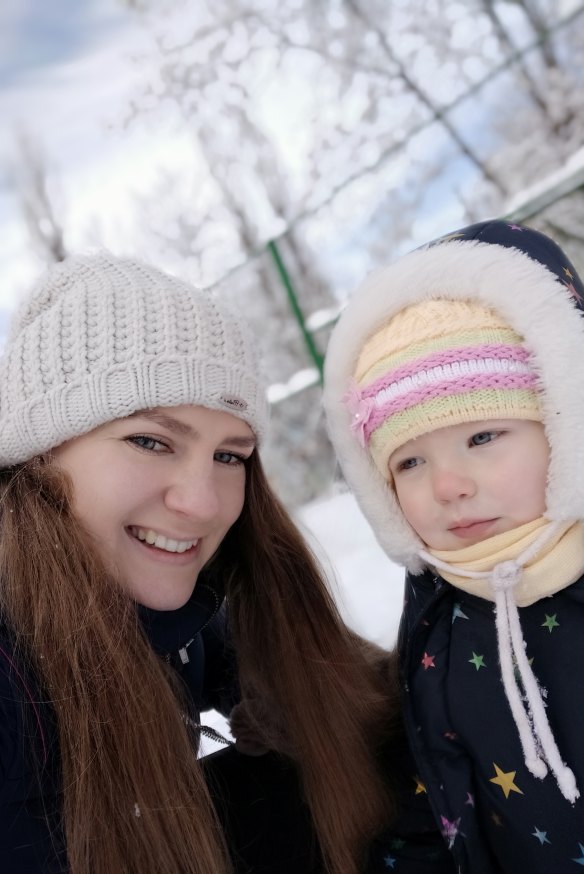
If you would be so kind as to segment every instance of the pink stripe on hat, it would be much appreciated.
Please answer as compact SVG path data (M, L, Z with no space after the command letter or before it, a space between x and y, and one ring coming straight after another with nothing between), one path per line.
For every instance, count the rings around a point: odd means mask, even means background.
M374 397L383 389L398 381L430 369L448 364L485 359L496 360L504 360L526 362L529 358L529 351L522 346L499 343L486 343L466 347L445 349L431 354L422 358L418 358L385 373L371 383L362 387L361 393L363 397Z
M520 373L498 373L492 372L474 374L462 379L460 378L429 383L391 400L380 406L374 405L363 425L365 444L369 444L373 432L391 416L431 399L439 397L453 397L466 393L487 389L509 390L514 389L534 389L536 384L536 375L530 372Z
M351 429L362 446L368 449L376 466L387 477L389 457L399 446L423 434L463 422L523 418L542 421L538 392L538 376L523 338L495 311L469 300L450 300L446 298L432 298L399 311L368 338L362 349L355 367L353 381L345 400L351 415Z

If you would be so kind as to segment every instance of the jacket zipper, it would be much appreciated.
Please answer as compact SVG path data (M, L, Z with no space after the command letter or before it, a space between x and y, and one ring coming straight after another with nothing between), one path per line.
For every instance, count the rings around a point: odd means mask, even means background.
M404 641L403 646L407 659L401 672L403 688L406 694L402 694L404 717L406 723L408 740L412 746L417 733L416 727L413 723L410 701L410 685L409 680L412 671L413 639L425 617L444 595L447 587L436 575L433 579L435 585L442 583L432 595L413 625L411 629L409 641ZM462 874L465 869L457 845L454 844L448 848L456 862L458 874ZM419 766L419 761L423 761L425 767L425 758L422 754L418 760L414 754L414 760L420 771L420 776L427 786L434 786L435 779L428 779L424 773L424 769ZM435 806L433 794L427 790L428 800L438 828L440 821L440 814Z

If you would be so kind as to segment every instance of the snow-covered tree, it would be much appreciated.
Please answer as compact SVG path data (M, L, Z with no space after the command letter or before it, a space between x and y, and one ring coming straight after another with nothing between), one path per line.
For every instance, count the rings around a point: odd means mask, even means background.
M161 111L191 133L199 182L188 189L176 178L165 179L157 196L143 211L159 244L189 260L206 284L219 281L221 292L236 299L263 335L269 376L278 383L312 363L265 243L275 237L305 314L344 296L366 269L457 223L503 212L512 195L562 163L584 140L582 43L584 39L584 7L573 0L392 0L285 0L226 0L156 3L144 0L133 3L151 37L151 50L141 60L145 83L129 110L131 120ZM322 425L318 389L312 389L277 406L274 412L275 438L269 454L270 471L284 498L297 503L318 493L334 467ZM323 352L326 333L316 338Z

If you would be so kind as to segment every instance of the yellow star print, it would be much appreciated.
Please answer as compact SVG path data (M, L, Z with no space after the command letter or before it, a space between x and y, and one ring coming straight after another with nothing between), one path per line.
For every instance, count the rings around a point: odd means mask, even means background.
M428 792L424 784L420 779L420 778L416 776L413 778L416 783L416 787L415 791L415 795L424 793Z
M500 787L507 799L512 791L520 794L524 793L517 787L514 782L516 771L504 772L494 763L493 764L497 775L489 780Z

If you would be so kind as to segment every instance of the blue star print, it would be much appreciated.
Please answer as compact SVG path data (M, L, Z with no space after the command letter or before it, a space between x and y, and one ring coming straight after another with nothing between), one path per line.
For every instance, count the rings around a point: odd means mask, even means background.
M452 623L454 623L455 619L459 618L464 619L468 619L468 616L462 611L460 603L456 602L453 607L452 616Z
M582 866L584 866L584 845L580 843L579 844L579 848L581 855L580 859L579 858L571 860Z
M384 860L385 866L389 868L394 868L396 862L395 858L389 855L384 858Z
M540 831L536 826L535 831L531 834L538 839L542 845L545 843L551 843L547 836L547 832Z

